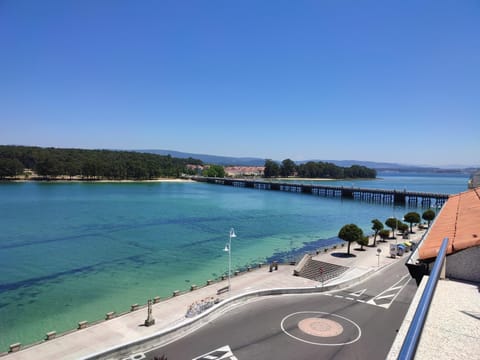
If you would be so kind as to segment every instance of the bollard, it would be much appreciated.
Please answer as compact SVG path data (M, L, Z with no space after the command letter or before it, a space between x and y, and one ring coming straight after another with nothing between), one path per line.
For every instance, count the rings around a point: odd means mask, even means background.
M251 270L251 266L248 266L247 268L247 272L250 272Z
M222 275L221 279L224 280L226 280L227 276L226 275Z
M207 285L211 285L213 282L213 281L209 279L208 281L207 279Z
M139 305L136 303L134 304L132 304L130 310L131 312L135 311L139 309Z
M197 289L197 285L193 284L194 285L191 285L190 291L193 291Z
M115 314L115 313L116 312L112 311L107 313L106 314L105 320L109 320L114 318Z
M241 273L237 270L234 272L234 276L240 275L238 274Z
M159 297L161 296L156 296L153 298L153 302L154 304L159 303L161 298Z
M147 303L147 318L144 323L144 325L148 327L153 325L155 324L155 320L152 315L152 300L149 299Z
M49 331L51 332L47 332L46 335L45 339L46 341L54 339L56 336L56 331Z
M78 329L83 329L87 327L88 323L87 321L80 321L78 324L77 330Z
M20 350L21 344L22 343L14 343L9 346L9 352L16 352Z
M258 266L258 268L261 268L263 264L261 263L259 263Z
M180 293L180 291L178 290L176 290L174 291L172 296L175 297L179 295Z

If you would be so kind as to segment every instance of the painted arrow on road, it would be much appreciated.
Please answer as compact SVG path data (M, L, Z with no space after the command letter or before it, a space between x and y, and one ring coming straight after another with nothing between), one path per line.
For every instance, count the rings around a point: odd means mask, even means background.
M230 347L227 345L200 356L193 359L191 360L238 360L233 354Z

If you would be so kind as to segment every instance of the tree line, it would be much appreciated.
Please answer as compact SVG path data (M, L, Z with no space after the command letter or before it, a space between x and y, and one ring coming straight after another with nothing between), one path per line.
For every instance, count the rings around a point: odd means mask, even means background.
M0 178L16 177L23 174L25 169L30 169L42 178L55 178L61 176L66 176L70 178L77 177L84 179L139 180L153 179L163 177L178 177L182 174L193 172L187 168L187 164L202 165L202 161L190 158L183 159L160 155L127 151L98 150L48 148L21 146L0 146Z
M334 179L357 178L376 178L376 170L364 166L354 165L347 167L338 166L332 163L324 162L316 162L310 161L303 164L297 164L290 159L285 159L280 164L268 158L265 162L264 178L295 176L305 178L329 178Z
M376 239L379 235L383 242L390 238L390 234L390 230L384 228L384 224L391 229L392 236L391 238L396 238L395 231L400 231L403 233L408 232L413 233L413 224L420 224L421 219L427 221L427 226L430 227L430 224L434 219L436 215L435 210L429 209L420 214L416 212L409 212L405 214L402 220L393 217L387 218L383 224L379 219L374 219L371 221L372 225L372 230L374 231L373 244L372 246L376 247ZM369 241L368 236L365 236L362 229L355 224L346 224L339 230L338 237L343 240L348 242L347 254L350 255L350 245L352 242L356 242L361 246L361 250L363 250L363 246L369 246Z

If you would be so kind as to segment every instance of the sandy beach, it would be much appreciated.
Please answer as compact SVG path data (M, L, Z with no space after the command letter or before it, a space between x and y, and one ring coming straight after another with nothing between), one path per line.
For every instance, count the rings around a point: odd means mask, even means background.
M84 182L87 183L156 183L160 182L179 183L188 183L194 181L190 179L180 178L161 178L155 179L137 180L121 179L123 180L105 179L83 179L76 177L70 178L72 179L66 178L44 179L42 178L33 178L24 179L26 178L10 179L6 179L2 181L9 182L43 182L66 183Z

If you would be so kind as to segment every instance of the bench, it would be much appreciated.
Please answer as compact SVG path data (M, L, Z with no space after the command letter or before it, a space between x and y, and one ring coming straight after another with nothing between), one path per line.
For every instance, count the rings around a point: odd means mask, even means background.
M217 295L219 295L225 292L229 291L229 286L224 286L226 287L223 287L217 290Z

